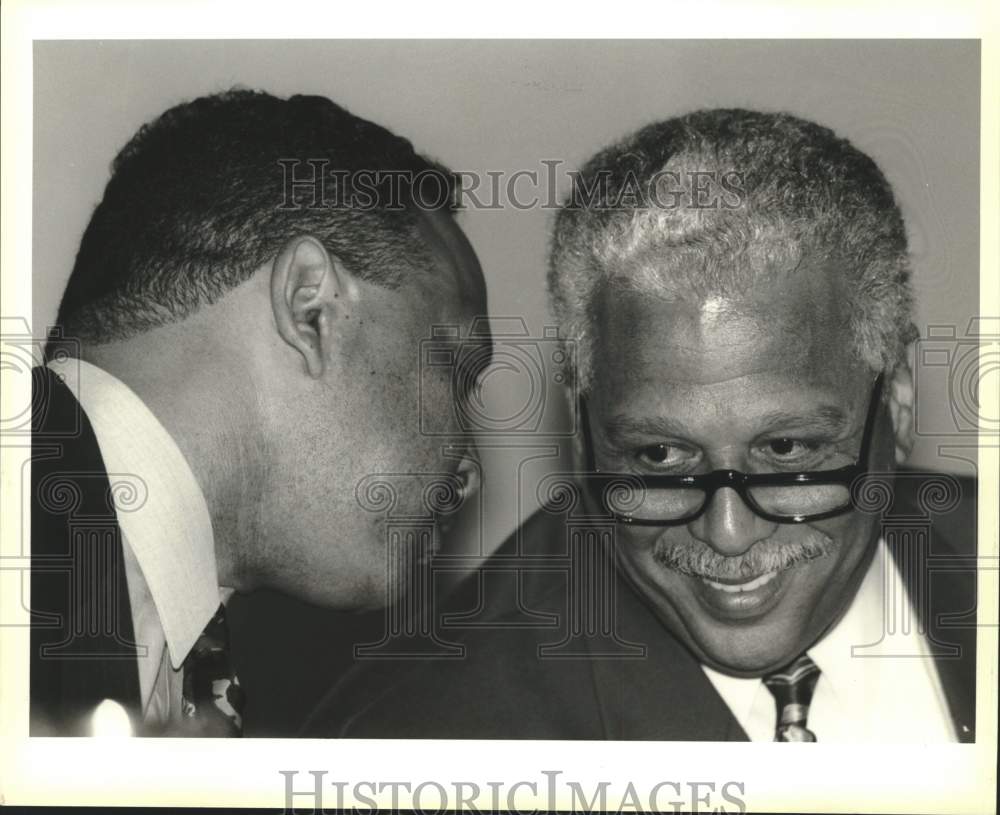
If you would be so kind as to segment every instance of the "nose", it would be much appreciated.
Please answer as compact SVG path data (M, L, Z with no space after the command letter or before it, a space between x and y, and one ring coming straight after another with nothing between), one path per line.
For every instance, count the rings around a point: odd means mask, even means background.
M716 491L704 513L689 524L688 529L694 537L710 546L721 555L729 557L738 556L750 549L754 543L766 538L774 532L776 524L762 518L752 511L735 490L729 487L723 487Z

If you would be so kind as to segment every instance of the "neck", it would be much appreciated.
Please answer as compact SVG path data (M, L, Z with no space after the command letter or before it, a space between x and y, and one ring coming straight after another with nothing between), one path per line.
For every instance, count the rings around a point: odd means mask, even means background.
M243 589L250 580L246 555L259 535L257 519L251 508L259 506L259 492L264 463L259 420L248 364L233 364L219 348L218 338L208 338L188 325L184 323L161 327L124 341L84 347L81 358L104 369L131 388L172 436L193 472L205 498L211 518L220 586Z

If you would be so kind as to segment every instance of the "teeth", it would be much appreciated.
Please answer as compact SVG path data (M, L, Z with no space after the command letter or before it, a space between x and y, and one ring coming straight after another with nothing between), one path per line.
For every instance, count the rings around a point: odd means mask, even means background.
M736 593L750 591L754 590L765 585L775 578L777 571L766 573L748 582L740 584L724 584L713 581L703 577L701 580L714 589L730 593Z

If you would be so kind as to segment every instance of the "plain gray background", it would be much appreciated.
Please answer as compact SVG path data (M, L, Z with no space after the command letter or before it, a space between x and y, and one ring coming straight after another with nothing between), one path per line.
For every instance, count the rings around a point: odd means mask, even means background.
M979 305L979 41L303 41L37 41L34 63L33 331L39 337L52 320L82 232L108 178L110 161L139 126L175 103L240 84L278 94L318 93L411 139L416 147L456 169L472 172L542 170L541 160L560 160L573 169L601 147L641 125L699 107L742 106L791 112L830 126L873 157L888 176L902 205L913 251L920 331L951 325L959 341ZM467 211L459 217L485 268L492 314L522 317L535 337L550 323L544 291L545 254L551 211L505 208ZM491 549L538 501L527 481L537 484L538 472L560 466L551 444L533 435L503 438L484 451L487 502L484 546ZM973 474L974 447L953 412L954 362L920 370L918 361L918 444L913 463ZM502 415L509 415L523 381L491 377L486 396ZM935 339L935 348L956 359L965 345Z

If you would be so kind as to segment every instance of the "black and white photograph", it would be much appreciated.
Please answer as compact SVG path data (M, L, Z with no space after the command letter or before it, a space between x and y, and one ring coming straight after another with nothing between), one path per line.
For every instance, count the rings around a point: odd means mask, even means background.
M482 38L200 35L187 36L40 36L27 26L5 42L5 63L23 67L4 107L2 682L4 741L0 797L5 803L270 807L275 812L357 811L995 812L997 725L997 454L1000 447L995 36L675 38L667 27L632 38Z

